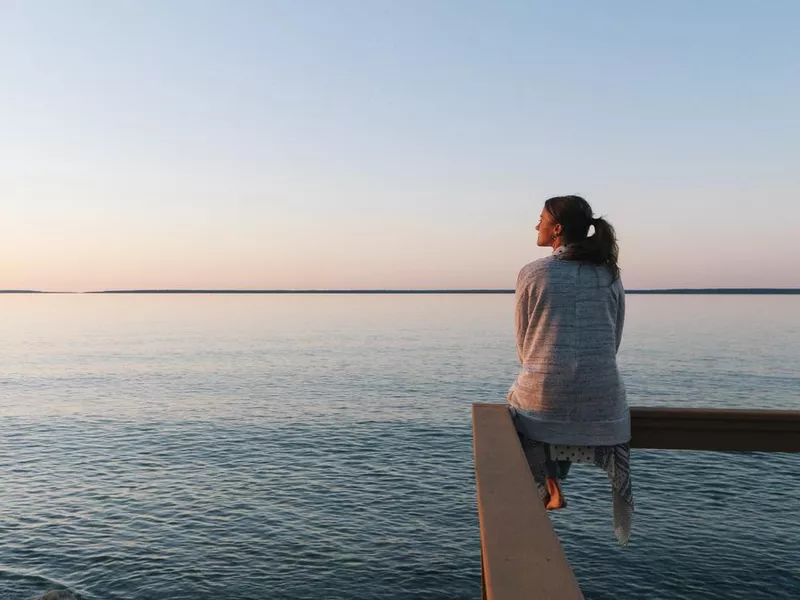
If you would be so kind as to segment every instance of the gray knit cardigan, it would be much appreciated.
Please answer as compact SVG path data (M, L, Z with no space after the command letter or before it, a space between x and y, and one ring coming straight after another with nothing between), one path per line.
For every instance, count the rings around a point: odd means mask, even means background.
M567 247L562 246L551 256L533 262L522 268L517 279L515 320L517 348L522 370L509 391L509 402L522 418L520 424L529 438L546 443L576 445L615 445L630 440L630 421L625 389L617 367L616 356L621 340L625 309L624 289L619 278L614 281L607 267L563 259Z

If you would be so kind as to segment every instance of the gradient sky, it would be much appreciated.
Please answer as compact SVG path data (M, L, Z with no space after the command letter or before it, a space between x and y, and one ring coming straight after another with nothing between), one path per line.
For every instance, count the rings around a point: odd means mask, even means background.
M0 287L80 291L113 288L207 288L512 287L520 265L548 253L536 247L534 229L544 198L565 193L581 193L617 227L626 287L800 287L800 1L516 2L411 0L161 1L76 1L0 0Z

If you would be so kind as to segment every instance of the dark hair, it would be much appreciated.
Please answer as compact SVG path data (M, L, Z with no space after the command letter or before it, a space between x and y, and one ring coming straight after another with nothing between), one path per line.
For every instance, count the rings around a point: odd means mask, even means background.
M574 195L549 198L545 203L545 208L553 218L562 228L562 240L571 248L563 255L564 259L586 262L606 266L610 271L614 281L619 277L618 256L618 246L614 227L603 218L594 218L592 208L584 198ZM590 226L594 226L594 233L590 237L588 234Z

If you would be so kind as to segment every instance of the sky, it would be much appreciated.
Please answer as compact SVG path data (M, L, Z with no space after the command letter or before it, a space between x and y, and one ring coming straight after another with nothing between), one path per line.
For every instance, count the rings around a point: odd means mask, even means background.
M0 288L58 291L159 288L512 288L521 265L549 254L536 246L535 226L545 198L580 193L617 228L623 281L628 288L681 287L800 287L800 3L792 1L580 1L363 0L209 1L201 0L0 0Z

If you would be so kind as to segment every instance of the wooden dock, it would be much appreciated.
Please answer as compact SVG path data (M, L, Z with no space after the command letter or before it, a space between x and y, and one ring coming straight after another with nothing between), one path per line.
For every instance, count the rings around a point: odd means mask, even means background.
M539 497L508 410L505 404L474 404L472 412L478 511L482 554L482 597L487 600L582 600L583 595ZM651 408L631 408L632 448L730 451L800 452L800 411Z

